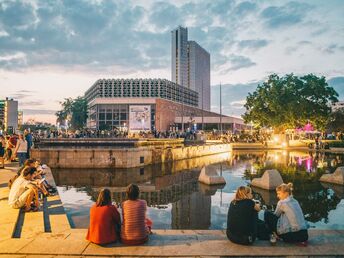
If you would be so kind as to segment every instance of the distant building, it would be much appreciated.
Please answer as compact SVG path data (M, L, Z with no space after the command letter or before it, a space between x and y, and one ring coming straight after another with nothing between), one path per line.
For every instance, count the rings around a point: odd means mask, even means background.
M344 101L340 101L336 102L336 103L332 105L332 112L334 112L340 109L343 109L344 111Z
M195 41L188 41L188 29L180 26L171 32L171 55L172 81L188 88L196 91L199 95L198 108L210 111L210 61L210 54Z
M6 98L5 100L0 100L0 128L5 131L14 132L18 129L18 101L11 99Z
M23 124L23 111L18 111L18 128L21 128Z
M199 96L197 92L172 82L165 79L99 79L86 91L85 95L88 105L88 112L87 127L92 129L109 130L120 128L128 129L130 131L145 131L154 130L163 131L170 130L177 127L179 130L183 128L201 129L202 120L204 129L220 128L220 115L214 112L204 111L198 108L198 100ZM223 129L230 130L240 129L244 124L242 119L225 116L222 116Z

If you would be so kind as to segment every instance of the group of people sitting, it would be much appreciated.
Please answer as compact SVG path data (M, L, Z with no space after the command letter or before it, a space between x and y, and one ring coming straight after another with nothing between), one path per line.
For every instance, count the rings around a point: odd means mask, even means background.
M228 213L227 224L227 231L226 231L228 239L235 243L246 245L252 244L255 240L257 238L261 240L270 240L272 244L276 244L276 240L280 239L286 242L295 243L302 245L307 245L308 236L307 225L301 208L297 200L293 198L292 192L293 190L293 186L292 182L287 184L282 184L275 189L279 200L274 212L267 210L264 211L264 221L258 219L258 213L262 208L258 201L253 200L253 197L251 188L246 186L240 186L237 190L234 200L231 202Z
M138 186L134 184L130 184L126 189L127 200L123 202L121 206L122 210L122 216L123 220L121 223L121 217L116 206L112 204L111 193L108 189L102 189L99 194L95 204L90 211L90 223L86 239L97 244L106 244L114 242L118 240L127 245L139 245L145 243L148 239L149 234L151 233L152 221L146 217L147 205L145 200L139 199L140 190Z
M39 210L40 204L40 193L44 196L55 195L56 189L49 184L45 179L44 166L41 166L40 162L34 159L27 159L24 163L24 165L20 168L15 176L11 178L8 184L10 190L8 199L8 203L10 207L17 209L23 208L24 212L34 212Z
M238 244L249 245L254 243L255 239L270 240L273 245L279 239L289 242L294 242L303 246L307 245L308 236L307 225L300 206L297 200L292 197L292 183L279 185L276 190L279 201L274 212L266 210L264 212L264 221L258 219L258 212L262 209L261 204L254 201L251 188L246 186L240 186L237 190L234 200L231 203L228 211L227 226L227 236L230 241ZM106 189L101 190L95 205L91 208L90 215L90 223L86 239L94 243L102 245L115 242L119 240L126 245L139 245L146 242L151 231L152 221L146 217L147 206L146 201L139 199L139 187L134 184L130 184L126 189L127 200L121 204L123 222L116 206L112 204L110 191Z

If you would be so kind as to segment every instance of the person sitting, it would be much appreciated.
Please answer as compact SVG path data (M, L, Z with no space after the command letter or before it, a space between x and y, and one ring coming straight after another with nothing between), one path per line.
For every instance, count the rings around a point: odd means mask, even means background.
M235 243L239 244L248 245L253 243L257 237L257 233L258 213L260 210L260 205L255 203L252 199L253 197L251 188L246 186L241 186L237 189L234 200L231 203L228 211L227 222L227 228L226 233L229 240Z
M264 220L272 234L272 238L278 237L282 239L286 242L300 242L303 246L307 244L308 237L307 224L304 218L302 210L297 200L293 198L292 194L293 186L292 182L287 184L282 184L276 188L277 196L279 200L277 204L275 212L273 213L270 211L265 211L264 216Z
M121 239L122 243L129 245L139 245L144 243L148 240L148 236L151 232L152 222L146 217L147 205L146 201L138 199L140 192L138 186L134 184L130 184L127 188L126 194L128 199L122 203L122 215L123 221L121 231Z
M95 205L93 205L90 211L90 223L87 234L86 238L87 240L96 244L106 244L118 241L117 235L119 234L118 230L121 224L120 215L116 207L117 206L112 205L111 196L111 192L107 189L102 189L99 194Z
M17 209L24 208L24 212L34 211L38 211L39 208L38 189L34 182L31 181L36 169L32 167L26 167L23 171L22 175L17 178L13 183L11 187L8 199L8 203L10 207ZM34 203L32 206L32 201Z

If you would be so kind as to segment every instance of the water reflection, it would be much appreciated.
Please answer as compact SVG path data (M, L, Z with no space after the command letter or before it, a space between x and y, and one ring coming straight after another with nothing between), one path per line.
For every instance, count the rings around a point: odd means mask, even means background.
M317 181L321 174L327 171L332 172L338 166L343 164L343 155L319 153L291 152L276 151L272 152L261 152L224 154L169 163L130 169L103 170L89 169L78 170L74 169L53 170L54 177L64 204L76 227L87 227L89 218L88 210L94 202L101 188L106 187L111 190L115 202L120 203L125 199L125 187L131 183L139 184L141 191L141 197L148 202L148 214L154 221L154 228L191 229L221 229L226 227L227 211L230 202L234 196L235 189L239 186L248 184L252 178L259 176L267 169L274 168L279 170L285 182L293 181L295 188L294 196L298 199L307 219L312 226L322 228L339 227L344 228L344 218L338 219L339 213L344 211L339 202L343 199L344 187L321 184ZM198 183L198 177L202 166L211 166L224 176L227 185L211 187ZM259 199L270 208L274 208L277 202L275 191L267 191L254 188L255 198Z

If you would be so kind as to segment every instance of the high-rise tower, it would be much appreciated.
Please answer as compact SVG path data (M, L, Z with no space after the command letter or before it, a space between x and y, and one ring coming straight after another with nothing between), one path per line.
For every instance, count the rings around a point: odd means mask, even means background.
M190 89L197 91L199 95L198 107L210 111L210 54L195 41L188 41L188 33L187 28L179 27L172 31L171 43L172 49L172 81L180 85L182 85Z
M188 35L187 28L184 28L180 26L171 32L172 34L172 81L178 84L183 86L188 87L188 50L187 46L188 40Z

